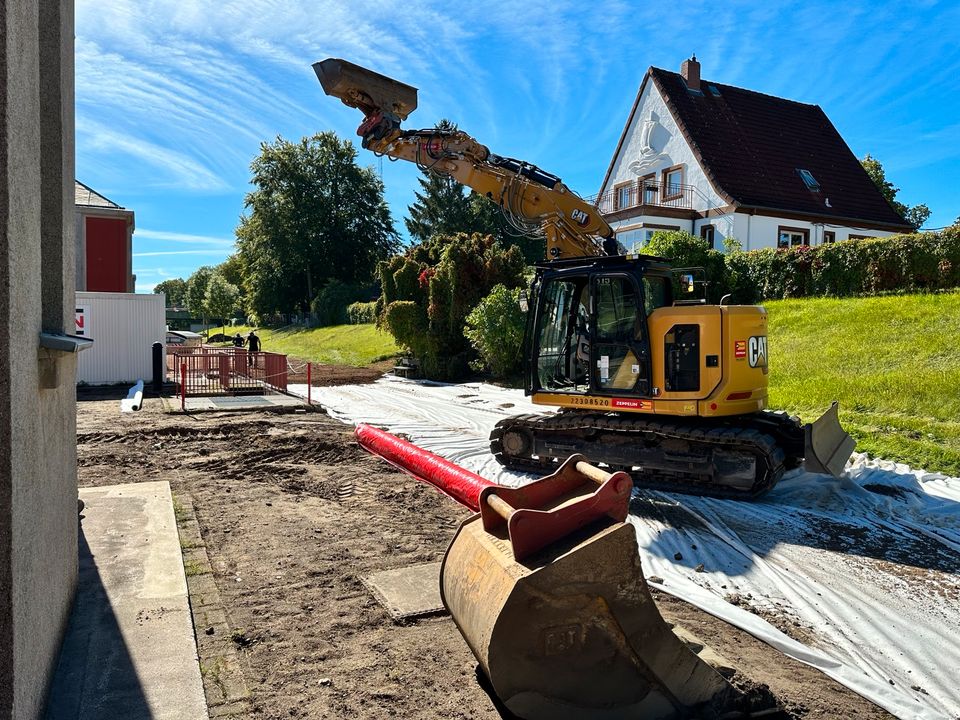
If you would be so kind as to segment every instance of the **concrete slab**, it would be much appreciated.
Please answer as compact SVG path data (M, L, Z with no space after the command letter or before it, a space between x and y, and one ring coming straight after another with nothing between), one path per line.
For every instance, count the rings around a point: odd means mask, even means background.
M301 398L280 394L273 395L219 396L207 397L203 396L187 397L185 403L185 410L189 412L225 410L248 410L281 409L301 407L305 407L305 401ZM180 403L179 398L173 398L170 403L175 409L179 410Z
M439 576L441 563L437 562L378 572L364 577L362 581L396 621L414 617L441 612L444 608L441 600Z
M72 615L48 699L47 720L205 720L208 716L203 690L171 493L167 481L81 489L78 494L85 504L80 528L79 579Z

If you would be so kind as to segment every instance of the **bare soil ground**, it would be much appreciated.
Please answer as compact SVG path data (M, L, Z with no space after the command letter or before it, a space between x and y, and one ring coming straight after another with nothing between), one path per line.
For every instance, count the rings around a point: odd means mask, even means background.
M252 692L250 718L430 718L469 718L487 720L503 717L477 681L476 662L449 616L395 624L359 580L370 572L439 560L458 523L469 511L357 447L350 428L317 413L279 415L260 412L166 414L158 398L146 398L141 413L119 413L120 391L110 395L85 390L78 399L78 454L80 486L167 479L175 494L190 494L231 628L235 628L246 683ZM666 619L685 626L735 663L745 681L768 685L792 718L887 718L892 716L805 665L786 659L768 645L654 588L658 604ZM326 373L332 382L351 373L354 369Z

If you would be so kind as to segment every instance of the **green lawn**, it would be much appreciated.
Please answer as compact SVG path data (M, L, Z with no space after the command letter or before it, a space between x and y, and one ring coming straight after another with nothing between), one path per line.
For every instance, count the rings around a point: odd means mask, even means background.
M915 466L960 476L960 293L844 299L802 299L763 303L768 312L771 362L770 407L791 411L807 421L815 419L835 399L840 401L840 421L857 441L857 450Z
M319 328L306 328L292 326L276 329L258 329L257 333L262 342L262 350L286 354L314 362L349 365L359 367L397 355L400 351L388 333L378 331L374 324L332 326ZM245 338L251 327L228 327L224 331L230 335L240 332ZM211 333L219 332L218 328L212 328Z

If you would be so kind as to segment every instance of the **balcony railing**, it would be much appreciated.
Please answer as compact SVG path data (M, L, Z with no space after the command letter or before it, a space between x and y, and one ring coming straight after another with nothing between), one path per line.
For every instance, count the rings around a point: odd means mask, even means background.
M602 215L606 215L633 208L652 207L668 208L686 210L694 210L694 199L697 192L694 186L678 184L669 185L665 187L660 182L648 180L618 187L599 195L586 199L598 208Z

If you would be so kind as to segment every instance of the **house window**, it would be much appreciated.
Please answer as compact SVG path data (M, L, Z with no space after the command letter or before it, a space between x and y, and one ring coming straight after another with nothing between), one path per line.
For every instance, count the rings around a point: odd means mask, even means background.
M682 196L683 173L683 166L676 166L662 171L662 186L663 200L669 200L678 198Z
M876 236L871 236L855 234L850 234L848 239L855 240L859 240L874 239Z
M702 225L700 232L700 237L708 242L711 249L715 248L715 228L712 224Z
M780 226L778 233L778 239L777 248L787 248L802 245L809 245L809 230L805 229L786 227Z
M618 210L627 208L633 205L632 194L632 183L627 182L614 187L614 210Z
M640 180L640 186L642 189L642 203L646 205L652 205L657 203L658 187L654 175L643 176Z
M835 231L823 231L823 244L830 243L834 243L836 239L836 235Z
M821 188L820 185L809 170L797 168L797 171L808 189L814 192L819 192Z

